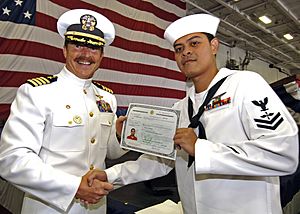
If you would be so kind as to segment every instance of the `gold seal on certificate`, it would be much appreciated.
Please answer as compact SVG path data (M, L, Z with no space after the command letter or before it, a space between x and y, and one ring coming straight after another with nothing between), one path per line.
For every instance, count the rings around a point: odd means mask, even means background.
M121 147L127 149L149 154L165 158L174 160L176 157L176 151L173 139L175 132L178 127L180 115L180 111L170 108L158 106L149 105L133 103L129 105L127 113L127 119L124 123L122 132L121 143Z

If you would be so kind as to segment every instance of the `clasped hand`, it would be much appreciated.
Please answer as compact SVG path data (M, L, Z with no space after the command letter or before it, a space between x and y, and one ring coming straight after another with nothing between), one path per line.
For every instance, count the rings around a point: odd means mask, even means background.
M105 196L113 189L113 185L107 182L107 178L105 172L100 170L91 170L83 176L79 187L75 196L76 198L80 199L81 202L87 205L88 204L95 204L95 203L99 202L99 200Z

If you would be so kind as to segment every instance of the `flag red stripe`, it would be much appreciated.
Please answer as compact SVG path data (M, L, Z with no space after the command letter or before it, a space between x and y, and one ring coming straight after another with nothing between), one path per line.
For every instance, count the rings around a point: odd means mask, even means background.
M177 19L185 13L186 5L185 1L175 0L166 0L161 3L157 0L134 1L120 0L115 1L107 0L98 1L90 0L95 4L77 0L70 1L52 0L39 2L41 11L35 11L35 25L25 29L23 24L20 29L27 35L33 34L31 38L41 38L36 36L38 35L46 38L48 35L52 37L57 33L56 24L58 15L68 9L83 8L94 10L99 12L109 18L117 27L116 37L112 45L112 49L108 49L102 62L100 70L104 69L102 84L113 89L122 102L118 109L127 108L126 103L135 102L135 100L151 102L151 100L162 101L162 105L166 101L168 106L173 100L182 99L185 95L184 83L185 79L183 74L176 70L173 52L166 46L166 42L163 39L164 30L167 24ZM0 68L0 86L5 91L11 87L16 89L28 79L36 77L49 75L49 72L60 72L52 70L64 65L65 61L62 51L62 47L58 46L60 41L44 42L38 39L31 41L25 41L26 37L15 37L19 35L13 32L19 32L15 30L6 38L0 38L0 53L5 55ZM10 104L0 104L0 119L7 119L9 112ZM9 91L2 103L6 103L16 91ZM142 79L143 81L135 83L133 79L127 80L127 78L131 78ZM118 71L121 75L114 81L114 75L118 75ZM57 5L57 11L53 11L56 6L52 8L52 3ZM3 23L5 27L14 24L13 23ZM122 28L128 29L122 33ZM38 62L37 66L33 65L34 62ZM101 74L97 79L101 81ZM42 59L40 63L36 59ZM19 60L15 64L14 60ZM19 62L24 60L24 64ZM31 60L32 58L32 63L27 62Z
M137 96L150 96L157 97L174 98L178 99L183 97L186 93L183 91L172 89L163 88L150 86L134 85L125 84L121 83L115 83L111 82L99 81L102 84L109 88L113 89L114 93L117 94ZM5 77L2 81L2 78L0 84L3 87L14 87L19 86L24 83L28 79L29 79L42 76L48 76L45 74L31 73L19 72L15 72L12 76L12 71L1 71L0 69L0 77Z
M38 11L36 11L36 20L35 18L36 26L38 27L52 31L56 33L57 33L57 19L54 18Z
M164 49L155 45L153 45L141 42L133 41L131 41L117 36L112 44L112 46L113 46L121 48L125 50L136 52L140 52L142 53L160 56L167 59L174 60L174 53L171 51L167 49Z
M29 79L36 78L34 77L49 76L46 74L42 74L36 73L30 72L32 73L24 72L20 72L8 71L0 70L0 86L3 87L18 87Z
M166 1L174 5L175 5L180 8L184 10L186 10L186 4L183 0L181 1L168 0L164 0Z
M65 60L61 49L53 47L48 45L42 44L35 42L20 40L0 38L1 45L0 54L11 54L42 58L45 59L57 61L63 63L65 62ZM132 73L148 75L163 77L176 80L182 81L186 80L182 73L167 69L162 67L142 64L141 63L127 62L120 60L109 58L104 58L101 65L102 68L107 69L125 72L126 73Z
M144 43L143 42L131 41L127 39L120 37L117 34L116 37L114 41L111 45L112 46L121 48L125 50L144 53L148 54L157 55L167 59L174 60L174 56L173 52L167 49L164 49L156 45ZM39 13L36 15L41 17L37 17L37 26L39 26L47 29L54 32L57 32L56 24L56 20L52 17ZM135 26L139 25L138 24L135 20L134 25ZM143 26L147 25L144 23L139 23ZM132 20L128 20L127 24L128 23L133 21Z
M162 67L156 66L147 65L139 63L125 62L120 60L104 58L101 64L101 67L107 69L121 71L128 73L133 73L147 75L153 76L162 77L175 80L184 81L185 81L185 77L182 73L167 69Z
M0 120L6 120L8 117L10 112L10 108L11 104L0 104Z
M158 36L162 38L163 38L164 31L165 30L158 27L153 24L148 23L136 20L133 21L132 19L122 15L114 11L108 9L102 8L98 8L91 4L77 0L67 1L55 0L51 0L52 2L67 8L72 9L83 8L93 10L98 12L102 14L108 18L113 22L129 29L131 29L137 31L146 32L157 35ZM38 25L36 26L40 26L53 31L56 32L56 24L54 29L51 29L43 24L43 25ZM41 13L37 13L37 20L40 19L38 16ZM53 19L55 18L51 17L49 17ZM39 24L42 24L40 21ZM166 12L165 10L164 13Z
M146 11L151 13L160 18L167 21L171 22L179 18L178 16L177 16L173 13L169 13L168 11L162 10L149 2L137 1L119 0L118 1L124 4L132 7L136 9L138 9L142 11Z
M102 84L109 88L113 89L114 93L114 94L118 94L136 96L149 96L156 97L171 98L180 99L184 97L185 95L185 91L176 90L174 89L160 88L149 86L131 85L120 83L108 82L102 81L98 81Z
M8 39L0 37L0 41L1 45L0 54L11 54L27 56L41 58L52 60L64 63L65 61L63 54L61 49L48 45L35 42L22 40L12 39Z

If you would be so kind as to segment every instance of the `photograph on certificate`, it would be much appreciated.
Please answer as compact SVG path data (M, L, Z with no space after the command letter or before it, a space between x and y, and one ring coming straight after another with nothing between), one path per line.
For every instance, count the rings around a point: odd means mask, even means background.
M127 116L127 120L124 122L121 139L121 144L120 144L122 148L157 156L165 158L174 160L176 157L176 149L174 143L173 138L178 127L180 115L180 111L170 108L158 106L134 103L131 103L128 108L126 116Z

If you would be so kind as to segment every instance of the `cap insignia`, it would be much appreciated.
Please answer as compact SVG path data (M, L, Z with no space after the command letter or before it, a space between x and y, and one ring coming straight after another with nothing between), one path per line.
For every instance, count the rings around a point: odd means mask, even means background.
M97 22L96 18L94 16L86 14L86 15L81 16L80 21L82 25L82 29L84 30L93 31L95 30L95 25L96 27Z

